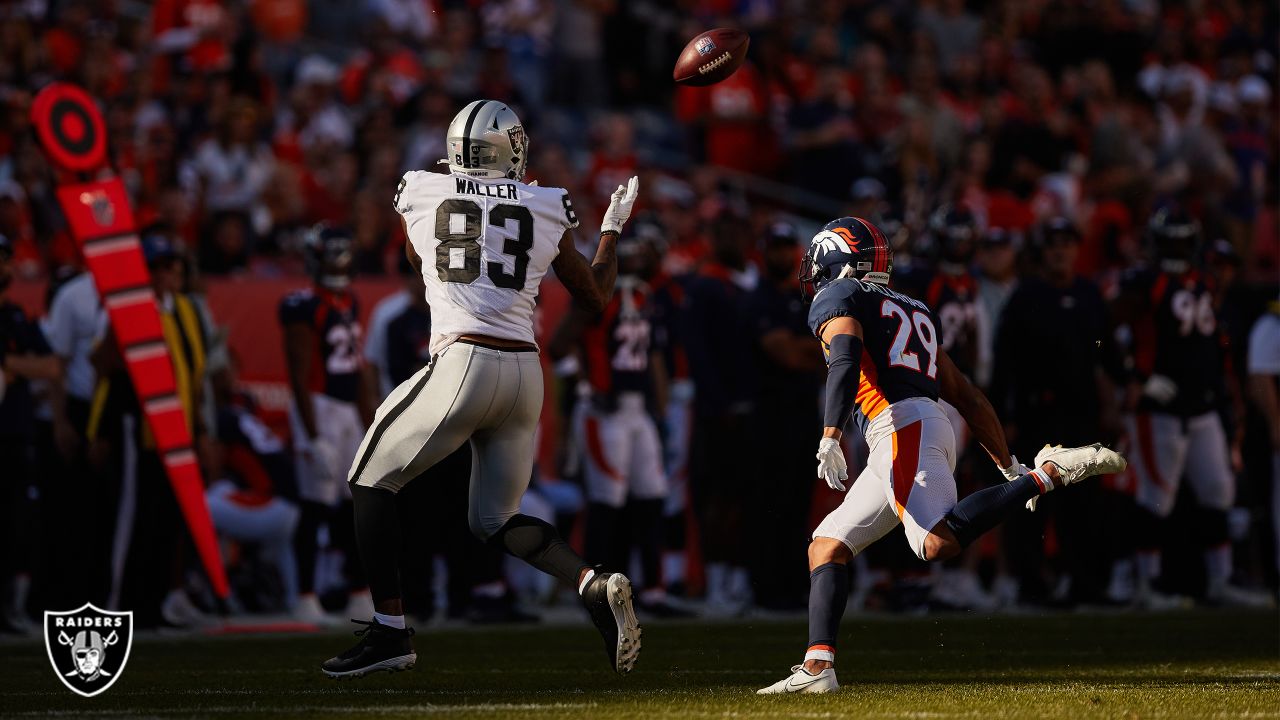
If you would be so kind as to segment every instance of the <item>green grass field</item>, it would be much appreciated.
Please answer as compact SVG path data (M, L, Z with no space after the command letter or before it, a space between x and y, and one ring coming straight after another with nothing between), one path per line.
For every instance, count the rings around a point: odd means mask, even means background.
M317 662L343 648L350 635L137 638L124 676L105 694L89 700L70 694L54 676L42 646L32 641L0 644L0 716L223 717L227 716L322 717L716 718L833 717L904 718L1173 718L1280 717L1280 620L1275 612L1220 612L1150 615L1062 615L1001 617L846 618L839 667L842 692L831 696L756 697L754 690L780 678L802 653L805 630L799 622L649 623L639 664L629 677L607 672L598 637L587 626L432 630L417 636L418 665L414 671L338 683L321 677Z

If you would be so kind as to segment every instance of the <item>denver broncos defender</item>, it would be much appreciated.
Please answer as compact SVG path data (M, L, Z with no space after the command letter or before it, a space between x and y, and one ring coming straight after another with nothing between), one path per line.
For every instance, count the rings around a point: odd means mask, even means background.
M891 250L882 232L866 219L846 217L830 222L814 237L801 267L801 283L816 291L809 314L810 329L821 340L828 364L823 436L817 453L818 475L832 488L844 492L848 473L840 442L846 421L856 409L855 420L870 448L868 464L842 503L817 526L809 550L811 576L808 647L803 664L792 667L792 674L758 693L829 692L839 689L834 670L836 639L849 588L848 563L860 552L902 522L912 550L927 561L950 559L1030 499L1093 475L1123 470L1126 462L1120 455L1098 444L1077 448L1046 447L1035 457L1036 469L1028 469L1009 454L1000 421L985 397L960 373L943 348L936 319L925 303L887 288L892 270ZM953 474L956 460L955 435L938 399L952 403L1009 482L971 494L958 502Z
M573 444L581 454L588 505L585 534L585 552L618 567L627 567L633 546L638 551L642 574L641 609L659 616L679 614L666 603L661 574L663 534L663 511L669 489L658 427L651 412L658 412L663 380L661 369L661 339L655 329L652 293L647 283L656 272L662 258L652 240L638 235L618 240L619 274L616 291L601 315L587 315L578 309L566 315L548 347L551 357L558 360L578 348L585 378L573 416Z
M296 460L301 516L294 542L299 566L299 596L292 613L300 620L320 623L328 621L315 595L317 533L321 524L350 527L349 493L343 482L343 471L351 464L371 413L370 390L362 376L361 329L357 299L350 287L354 255L352 235L347 229L321 224L308 231L303 249L314 287L292 292L281 301L279 308L292 401L290 409L290 429ZM348 605L354 613L369 606L368 592L357 586ZM345 548L356 566L354 546ZM331 537L342 537L342 533L331 533Z
M1184 473L1198 504L1197 532L1204 549L1206 598L1211 604L1234 606L1267 606L1271 598L1229 583L1234 565L1227 516L1235 501L1235 477L1231 468L1229 444L1218 408L1226 394L1230 370L1210 278L1195 267L1193 260L1201 251L1200 223L1177 207L1159 209L1149 220L1146 237L1154 267L1141 269L1126 277L1114 305L1119 335L1127 351L1126 368L1129 374L1127 433L1137 449L1133 470L1136 477L1137 522L1135 527L1138 544L1135 604L1155 609L1181 605L1180 599L1163 595L1153 587L1161 571L1160 541L1163 524L1173 510Z
M604 640L612 667L621 674L631 670L640 649L640 629L635 618L630 581L622 574L597 572L563 542L552 525L518 511L533 470L535 428L543 402L543 378L533 327L533 309L543 275L552 268L578 304L590 312L600 313L613 294L617 270L615 242L637 198L638 178L615 190L605 213L595 260L591 264L576 250L572 231L579 224L565 190L523 183L528 154L527 136L516 114L502 102L478 99L459 112L446 131L449 173L406 172L393 202L405 225L407 258L423 278L432 317L431 362L395 389L379 408L348 476L355 508L356 533L375 606L371 621L362 621L361 642L321 665L330 677L357 677L376 670L404 670L416 663L409 630L405 627L397 563L400 547L397 492L467 442L473 450L468 521L474 535L576 587Z

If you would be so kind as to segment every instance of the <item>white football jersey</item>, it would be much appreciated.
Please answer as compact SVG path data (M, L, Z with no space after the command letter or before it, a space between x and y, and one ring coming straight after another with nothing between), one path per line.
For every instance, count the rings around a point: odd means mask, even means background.
M534 343L533 310L541 281L559 251L559 243L565 231L579 225L565 189L534 186L506 179L482 179L456 174L410 171L403 176L393 204L406 221L409 238L422 263L422 271L432 318L431 354L438 353L462 335L473 334Z

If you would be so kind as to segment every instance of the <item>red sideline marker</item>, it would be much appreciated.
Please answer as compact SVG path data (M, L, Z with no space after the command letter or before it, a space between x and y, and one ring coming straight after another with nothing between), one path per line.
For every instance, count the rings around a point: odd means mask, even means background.
M89 181L88 174L107 166L106 137L101 115L91 97L75 85L55 83L44 88L33 101L32 120L44 150L51 161L65 171L57 190L57 197L96 284L125 361L131 379L184 518L205 569L216 593L225 599L230 592L203 490L204 486L174 378L172 362L163 337L161 322L125 188L117 177Z

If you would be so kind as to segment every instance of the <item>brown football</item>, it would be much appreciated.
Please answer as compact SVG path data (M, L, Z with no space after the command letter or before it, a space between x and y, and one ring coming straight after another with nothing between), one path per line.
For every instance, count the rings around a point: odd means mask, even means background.
M673 72L674 82L692 86L708 86L726 79L740 67L746 58L749 36L742 30L727 28L716 28L698 35L687 44L677 60Z

